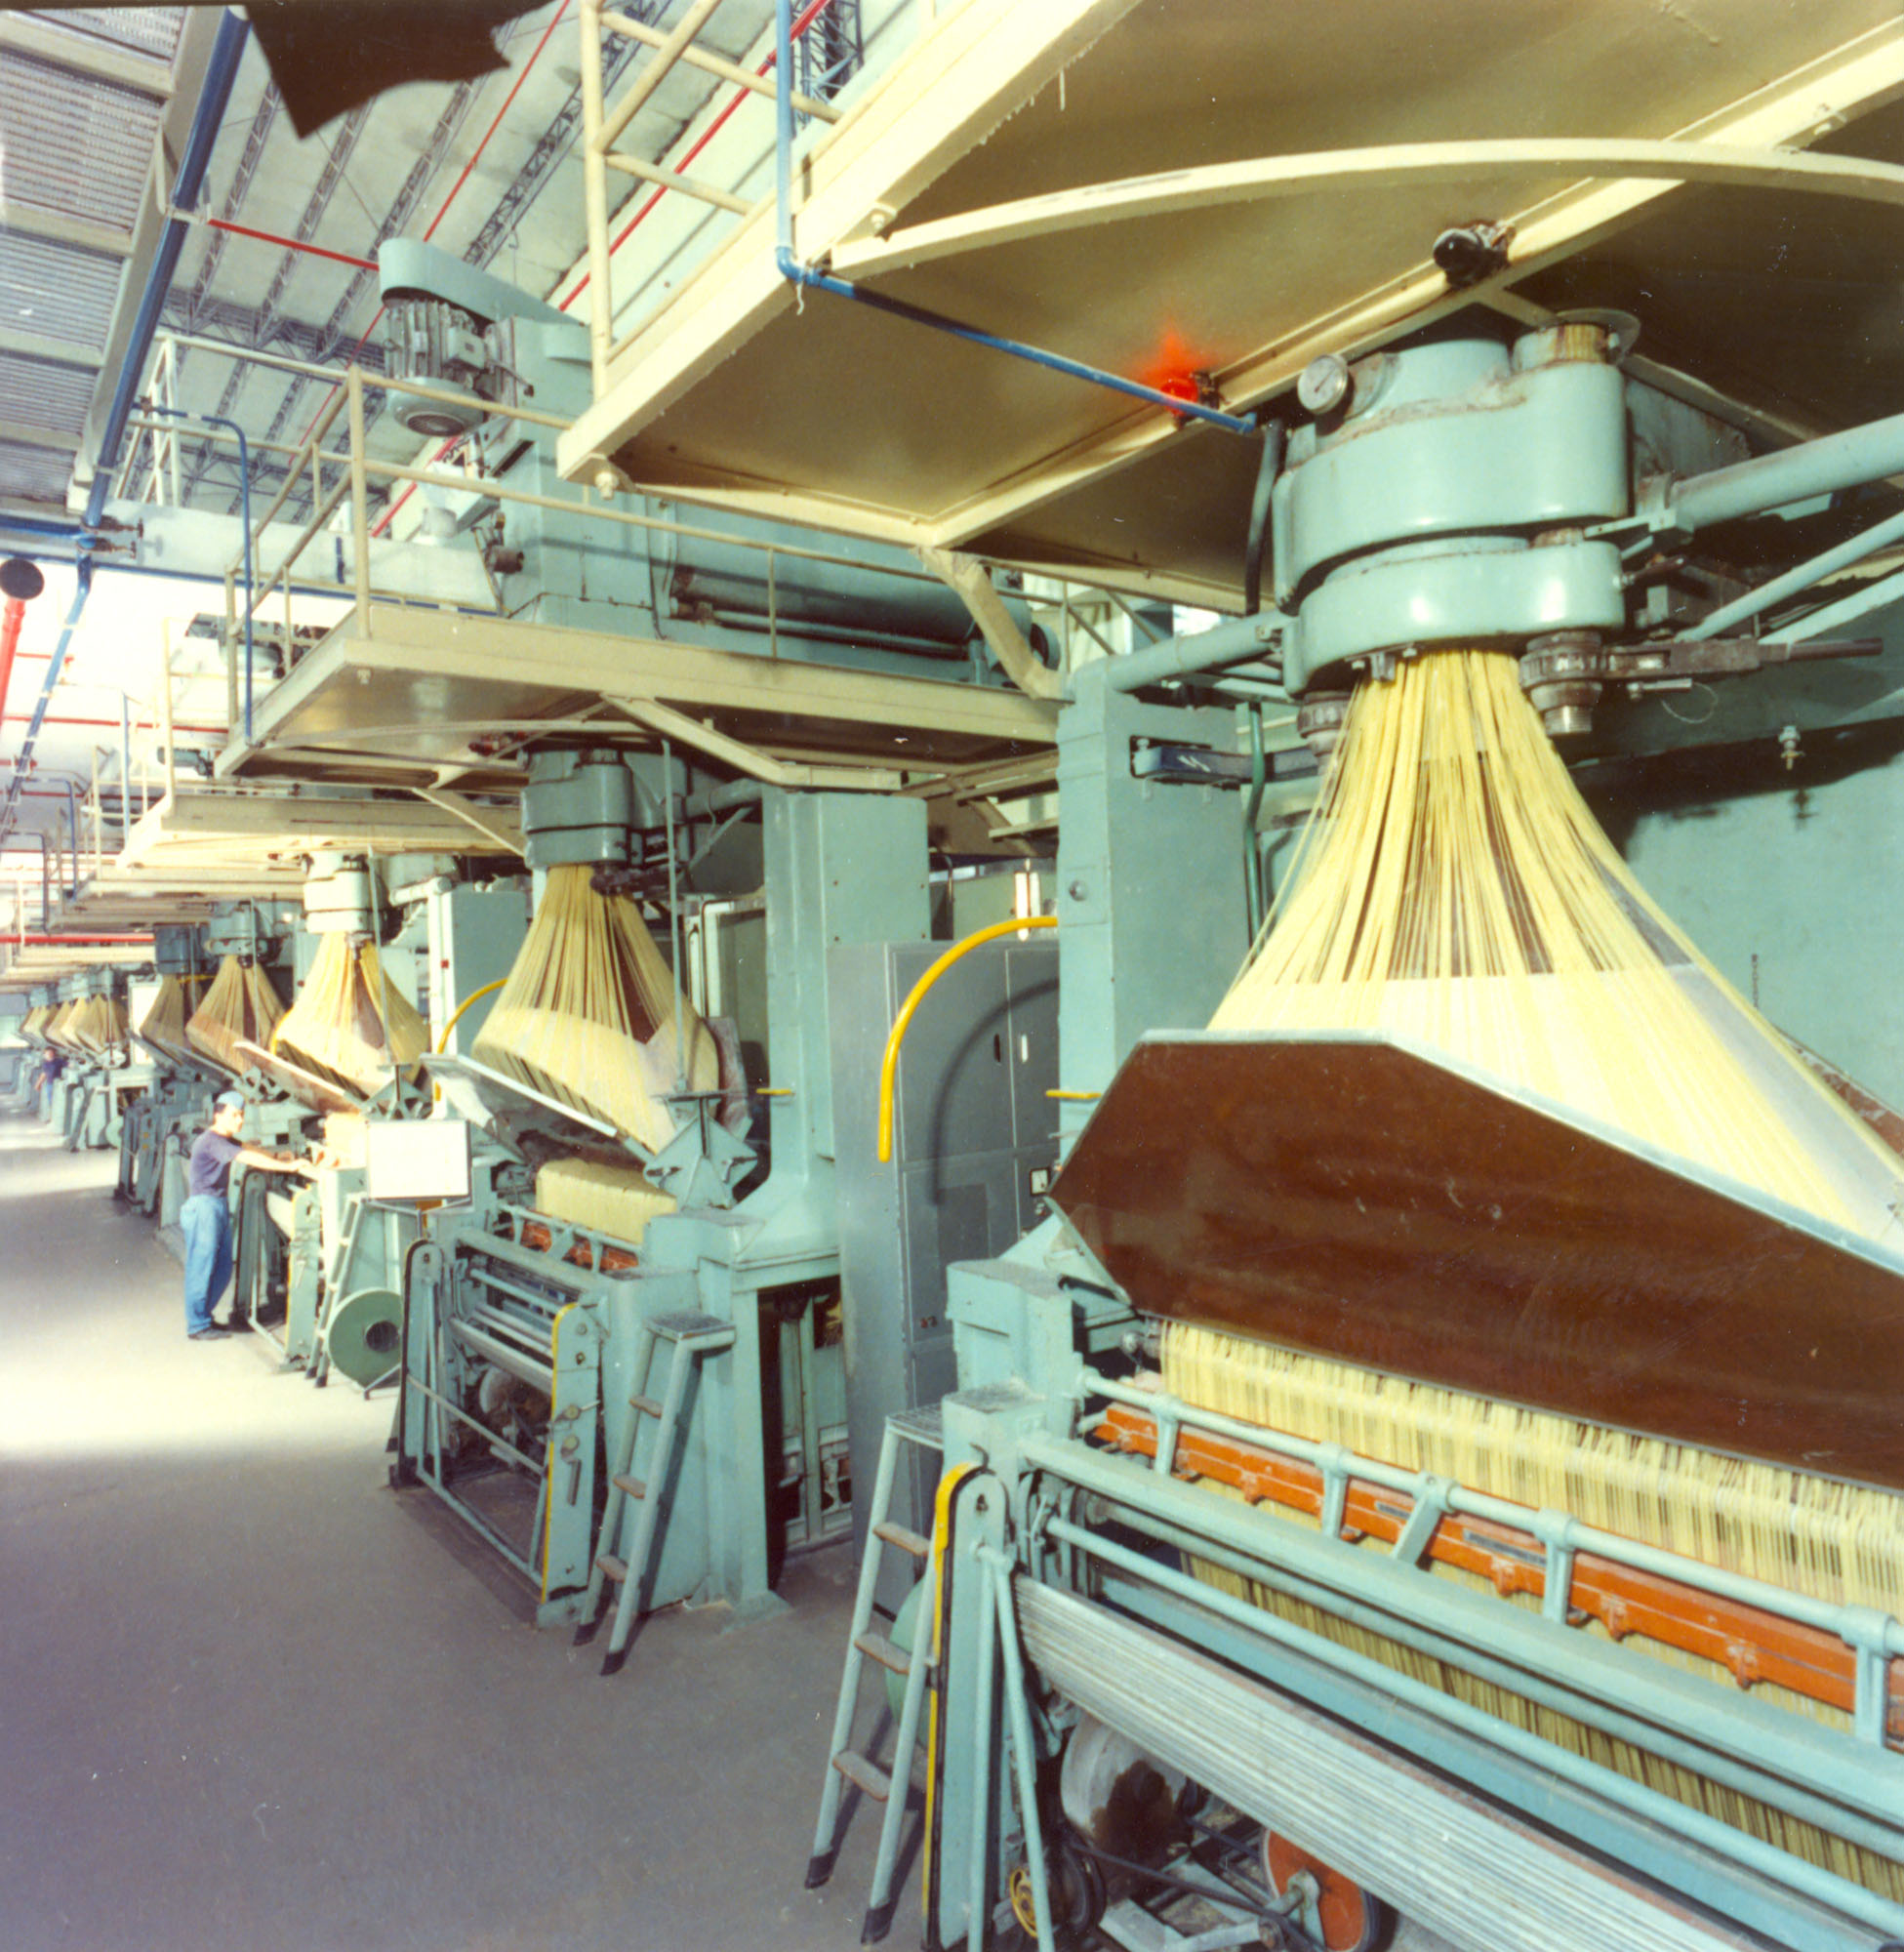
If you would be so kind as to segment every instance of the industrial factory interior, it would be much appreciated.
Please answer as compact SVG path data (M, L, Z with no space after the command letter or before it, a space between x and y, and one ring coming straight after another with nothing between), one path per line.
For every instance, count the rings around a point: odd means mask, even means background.
M1904 10L1879 0L264 0L0 12L0 1952L1904 1952Z

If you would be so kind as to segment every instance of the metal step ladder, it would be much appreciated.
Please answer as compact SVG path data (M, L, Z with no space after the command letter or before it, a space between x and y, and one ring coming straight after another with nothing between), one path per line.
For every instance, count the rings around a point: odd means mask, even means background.
M909 1653L871 1626L874 1603L887 1547L910 1556L924 1573L931 1540L888 1519L902 1444L939 1452L943 1446L941 1411L935 1406L897 1413L887 1418L871 1506L871 1521L861 1570L806 1885L809 1890L825 1884L831 1874L839 1841L834 1835L844 1784L849 1783L884 1807L862 1943L876 1943L887 1935L896 1900L893 1884L930 1658L930 1620L922 1614L915 1625L913 1649ZM850 1745L861 1682L868 1659L904 1680L905 1688L891 1763L884 1768Z
M604 1585L614 1581L620 1588L601 1674L608 1677L620 1671L658 1552L661 1510L665 1505L689 1381L703 1359L731 1347L736 1337L732 1325L707 1313L684 1312L644 1319L639 1324L631 1367L630 1417L612 1471L599 1532L600 1545L591 1569L583 1625L576 1633L575 1645L586 1645L600 1627ZM657 1419L648 1482L631 1476L637 1438L645 1417ZM664 1340L673 1346L664 1396L659 1402L647 1392L656 1351ZM629 1501L640 1507L633 1538L625 1560L616 1553Z
M360 1226L368 1203L361 1194L345 1199L341 1228L333 1256L322 1270L323 1295L313 1326L312 1345L305 1357L305 1378L319 1388L327 1385L331 1366L328 1338L334 1314L345 1296L345 1282L352 1266Z

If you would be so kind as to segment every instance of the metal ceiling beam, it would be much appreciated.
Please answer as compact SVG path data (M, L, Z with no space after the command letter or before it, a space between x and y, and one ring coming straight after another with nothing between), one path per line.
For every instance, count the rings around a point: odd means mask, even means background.
M234 355L264 350L263 314L255 308L213 298L201 308L208 329L184 340L186 350L205 350L216 355L216 345L205 342L227 341ZM311 364L320 364L324 349L335 342L328 329L290 317L279 317L269 321L269 335ZM383 346L367 344L354 360L372 375L384 372ZM167 328L176 323L184 334L190 332L179 307L167 306ZM342 382L344 368L335 370L334 379Z
M169 63L83 34L64 31L19 13L0 13L0 51L22 55L159 99L167 99L173 89Z
M55 363L97 370L103 365L103 348L81 345L15 328L0 326L0 350Z
M235 221L244 202L270 133L282 105L275 84L267 83L255 113L221 214L226 222ZM184 314L194 331L201 329L201 309L209 299L211 287L228 241L226 233L213 232L191 291L184 303Z
M76 451L80 445L79 436L7 421L0 421L0 444L13 444L68 453Z
M302 212L294 235L299 243L310 241L328 211L369 119L370 107L362 106L348 113L329 142L327 159ZM288 283L301 263L301 254L288 249L281 254L280 262L258 308L258 339L261 344L268 337ZM251 367L239 364L228 375L216 412L220 416L228 416L251 374Z
M61 213L50 212L0 195L0 226L26 236L83 248L104 255L125 259L134 249L134 233L119 227Z
M572 154L582 117L582 93L579 81L519 167L465 254L466 262L478 268L488 267L562 163ZM603 89L611 89L637 56L636 43L617 37L603 52ZM642 1L624 10L638 18L659 17L663 6Z
M166 216L149 194L142 199L126 274L104 348L104 369L120 379L109 399L97 393L82 432L82 454L93 457L87 514L90 522L98 519L117 467L122 434L187 224ZM160 156L180 158L171 193L188 204L196 197L250 28L224 8L187 8L174 69L178 92L161 122Z

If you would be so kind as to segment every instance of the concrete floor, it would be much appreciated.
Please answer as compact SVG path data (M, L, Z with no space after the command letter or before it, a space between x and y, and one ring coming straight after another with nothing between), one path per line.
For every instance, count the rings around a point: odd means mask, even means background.
M8 1381L0 1424L0 1946L11 1952L507 1952L523 1947L656 1952L772 1943L777 1952L843 1952L856 1945L875 1825L863 1813L828 1889L801 1888L851 1597L848 1556L835 1548L795 1565L784 1588L795 1608L773 1622L727 1634L723 1609L657 1615L616 1681L597 1677L597 1656L525 1624L510 1597L469 1566L427 1498L385 1488L389 1406L279 1372L255 1337L195 1346L184 1339L179 1266L111 1196L112 1159L65 1154L37 1120L0 1119L0 1372ZM890 1942L917 1943L909 1894Z
M507 1577L425 1493L392 1494L385 1485L389 1402L309 1387L254 1335L196 1345L184 1338L181 1271L147 1221L116 1203L112 1155L68 1155L37 1119L0 1116L0 1952L684 1952L770 1944L779 1952L846 1952L857 1946L877 1813L862 1810L824 1890L802 1888L852 1596L849 1555L838 1547L794 1562L781 1587L791 1611L732 1632L724 1608L666 1611L646 1622L625 1672L603 1681L596 1653L532 1627ZM888 1943L918 1945L916 1865ZM1432 1934L1404 1924L1393 1952L1447 1952Z

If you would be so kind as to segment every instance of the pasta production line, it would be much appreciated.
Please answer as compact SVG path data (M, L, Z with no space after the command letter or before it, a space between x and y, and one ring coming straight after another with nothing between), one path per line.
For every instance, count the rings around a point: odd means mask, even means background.
M120 1138L119 1196L150 1218L160 1209L167 1143L179 1134L194 1134L208 1123L212 1099L229 1077L191 1044L185 1029L193 1010L191 993L206 981L204 937L197 925L160 925L153 931L153 965L157 989L131 1022L131 1037L145 1055L150 1075L142 1092L126 1106Z
M59 1080L64 1098L59 1115L67 1150L113 1148L119 1144L123 1101L148 1081L148 1069L133 1064L128 1040L125 974L111 967L96 967L67 979L72 989L72 1007L58 1031L70 1062Z
M614 1604L609 1661L618 1667L638 1613L680 1600L725 1600L743 1616L779 1606L771 1591L786 1549L837 1537L850 1525L826 996L830 948L926 930L925 815L916 800L700 786L686 768L587 750L539 754L523 798L528 857L546 887L529 942L471 1056L426 1064L449 1106L485 1134L466 1205L431 1210L407 1267L408 1336L400 1399L398 1482L428 1484L530 1583L541 1622L592 1628ZM752 826L765 917L765 1039L771 1078L743 1078L740 1037L694 1015L649 937L631 892L644 889L680 931L685 834L718 822Z
M261 1094L317 1143L317 1169L308 1182L289 1184L235 1167L230 1194L235 1222L235 1311L278 1349L284 1362L320 1386L335 1372L361 1388L387 1380L396 1363L402 1263L416 1233L413 1215L370 1200L366 1190L369 1126L426 1118L433 1097L418 1067L425 1046L425 1024L409 995L418 989L451 1033L460 1012L448 996L456 980L493 989L490 971L506 967L522 932L526 901L518 888L463 886L447 858L319 853L310 858L303 896L304 929L314 942L309 972L296 1007L262 1036L233 1047Z
M949 1271L959 1383L935 1420L895 1419L887 1442L944 1453L932 1541L894 1531L923 1574L890 1640L870 1625L880 1546L869 1550L809 1884L829 1876L847 1784L898 1807L915 1737L927 1752L926 1944L1062 1943L1090 1929L1144 1952L1261 1942L1364 1952L1396 1910L1461 1946L1882 1948L1904 1937L1897 1323L1904 1319L1904 1158L1883 1102L1767 1025L1639 887L1555 752L1580 756L1599 807L1685 739L1686 700L1713 700L1697 733L1737 780L1773 780L1802 740L1848 754L1820 796L1860 772L1860 721L1889 712L1899 654L1885 476L1904 455L1895 421L1765 453L1621 370L1629 323L1598 316L1519 335L1444 326L1363 361L1317 360L1267 449L1256 508L1266 605L1211 630L1077 671L1060 724L1061 1067L1067 1144L1047 1221L1007 1254ZM1205 751L1207 779L1241 775L1235 725L1268 681L1284 687L1327 770L1319 810L1253 948L1226 793L1146 781L1159 746ZM890 1668L898 1763L850 1744L862 1654ZM1840 1054L1866 1023L1858 975L1810 957L1806 992ZM890 1817L866 1935L892 1921ZM1789 842L1745 872L1790 874Z

